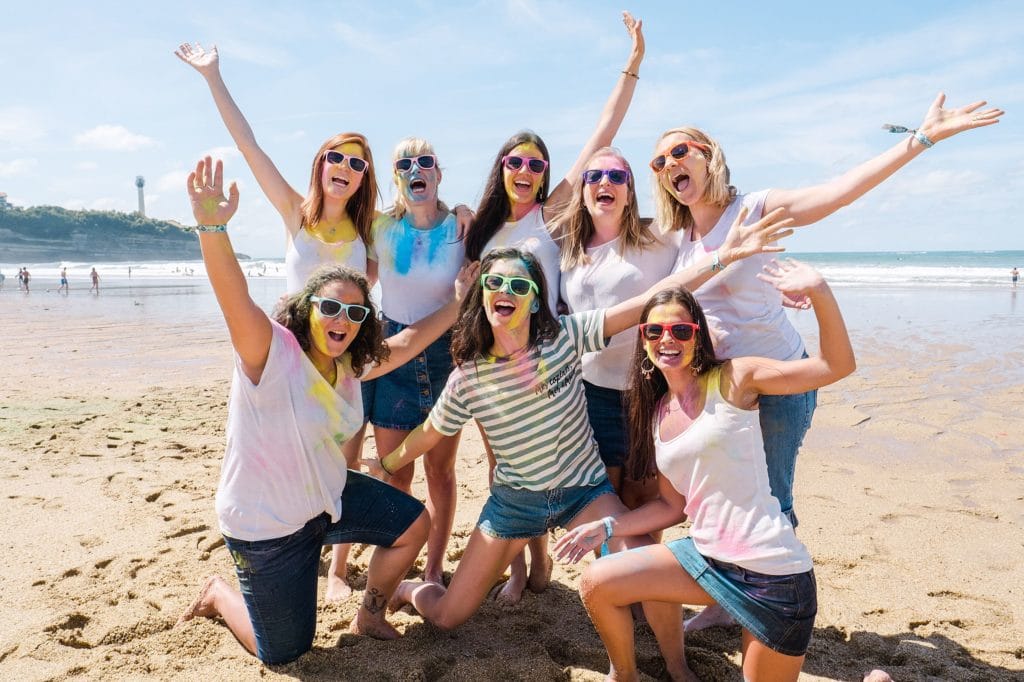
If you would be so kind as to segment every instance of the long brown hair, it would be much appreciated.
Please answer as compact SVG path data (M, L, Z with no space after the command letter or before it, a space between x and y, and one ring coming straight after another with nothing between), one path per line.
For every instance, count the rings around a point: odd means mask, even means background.
M486 356L494 343L494 335L484 307L482 283L476 281L462 302L457 322L452 330L451 355L456 366ZM541 342L555 339L559 331L559 325L548 305L546 291L547 286L541 266L531 253L512 248L492 249L484 258L479 271L485 275L493 263L503 260L516 260L523 263L539 291L535 297L538 307L538 311L530 313L529 347L533 348Z
M737 189L730 184L730 172L726 162L725 154L718 142L701 130L693 127L680 127L665 131L659 138L658 142L673 134L682 134L694 141L708 146L708 152L699 149L695 150L704 156L707 161L708 182L700 199L720 208L724 208L737 196ZM655 173L652 180L657 220L662 231L686 230L694 225L693 217L688 207L680 203L676 199L661 183L660 174Z
M560 237L562 270L569 270L587 262L586 245L594 235L595 231L593 220L585 204L584 198L585 186L581 176L573 180L571 200L566 207L552 222L555 231ZM620 230L620 254L629 249L642 250L657 241L648 228L641 223L635 188L635 179L630 166L619 150L613 147L605 147L596 151L587 161L588 165L598 157L609 156L616 158L629 173L627 185L627 202L621 219Z
M538 147L545 161L551 162L548 150L542 139L534 132L526 130L515 134L505 142L494 159L476 215L467 232L466 243L466 255L471 261L480 259L484 248L488 242L508 220L511 210L511 203L505 190L502 159L516 147L522 144L532 143ZM550 162L542 175L543 179L536 197L537 203L542 204L546 201L550 187Z
M310 297L319 294L325 286L335 281L350 282L359 288L363 297L363 305L369 308L370 312L346 351L349 355L352 369L357 378L362 374L364 366L371 362L378 364L389 357L390 351L384 340L376 309L370 297L368 280L361 272L347 266L325 265L315 270L307 280L302 290L281 300L273 312L273 318L293 334L304 352L308 352L311 346L310 329L310 319L312 304Z
M644 361L650 362L645 349L642 337L638 334L630 369L627 391L629 454L625 465L628 475L635 480L641 480L656 474L653 432L658 404L668 389L667 381L656 365L647 378L642 373ZM661 290L647 301L641 314L640 323L646 322L652 309L660 305L676 303L685 307L698 327L691 367L699 376L724 363L716 358L706 319L701 307L690 291L682 287Z
M371 150L365 136L354 132L344 132L333 136L322 144L313 162L309 190L301 206L301 227L309 227L317 224L322 216L324 195L322 181L322 176L326 152L347 143L354 143L361 146L367 166L359 187L346 205L346 212L352 221L361 240L368 246L372 243L372 225L375 217L377 200L379 193Z

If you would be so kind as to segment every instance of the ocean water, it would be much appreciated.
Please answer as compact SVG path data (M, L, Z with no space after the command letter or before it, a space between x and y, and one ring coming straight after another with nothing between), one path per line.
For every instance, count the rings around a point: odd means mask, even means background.
M1024 251L916 251L907 252L792 253L788 256L811 263L823 273L830 283L838 287L855 287L932 288L963 289L997 287L1006 288L1010 282L1010 270L1014 267L1024 270Z

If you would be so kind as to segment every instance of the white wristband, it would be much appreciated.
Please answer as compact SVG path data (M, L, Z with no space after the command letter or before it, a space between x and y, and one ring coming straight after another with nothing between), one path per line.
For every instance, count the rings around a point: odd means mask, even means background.
M609 516L605 516L602 520L606 534L606 540L612 538L613 532L612 523L613 517Z

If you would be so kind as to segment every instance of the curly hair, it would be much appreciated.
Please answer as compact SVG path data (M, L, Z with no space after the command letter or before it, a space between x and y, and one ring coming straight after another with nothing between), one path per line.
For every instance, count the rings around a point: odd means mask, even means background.
M727 206L737 195L737 189L730 184L730 171L727 164L724 152L718 142L701 130L693 127L680 127L665 131L659 138L658 142L673 134L681 134L694 141L708 146L708 151L696 150L706 157L707 163L708 182L701 199L720 208ZM659 174L655 173L652 180L657 220L662 231L684 230L692 227L694 223L692 215L688 207L678 202L674 196L662 185Z
M626 402L628 406L628 441L631 447L625 466L629 476L637 481L656 475L653 429L658 403L668 390L667 380L656 366L648 378L642 375L642 363L648 359L642 336L638 333L630 370ZM647 301L641 314L640 325L646 322L652 309L661 305L676 303L684 307L698 326L691 368L699 376L724 363L716 357L703 310L690 291L682 287L676 287L659 291Z
M495 158L476 215L467 232L466 241L466 255L471 260L479 260L487 243L508 220L511 210L511 203L505 190L504 179L503 158L519 145L532 143L539 149L545 161L550 161L548 149L542 139L533 131L525 130L514 135L504 143ZM542 204L546 201L551 185L550 164L545 169L542 181L535 199L537 203Z
M351 219L361 240L368 246L372 241L372 226L376 213L376 206L379 192L372 155L367 139L359 133L348 132L335 135L325 141L321 146L313 162L309 190L301 206L301 227L312 226L319 222L322 214L324 196L322 178L326 152L349 142L362 146L364 160L368 163L360 185L346 206L346 212Z
M348 266L324 265L313 272L306 282L303 289L279 301L273 313L273 319L286 328L294 335L303 351L308 352L311 347L310 318L312 307L310 297L318 295L326 285L335 282L350 282L359 288L363 297L363 305L369 308L370 312L346 351L350 358L350 365L356 377L362 375L364 367L371 363L379 364L389 357L390 351L384 341L383 332L378 321L376 308L370 298L368 281L362 273Z
M494 335L484 306L482 285L478 280L461 303L458 319L452 330L451 355L456 366L486 356L494 342ZM527 252L512 248L491 249L481 263L480 272L485 275L496 261L513 260L522 262L540 292L534 297L539 306L537 312L530 313L529 348L536 347L540 342L554 340L559 334L559 325L548 305L546 295L547 286L542 269L535 256Z

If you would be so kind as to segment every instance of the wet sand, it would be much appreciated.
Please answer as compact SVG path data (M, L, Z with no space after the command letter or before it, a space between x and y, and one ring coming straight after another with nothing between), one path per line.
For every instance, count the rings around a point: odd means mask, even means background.
M356 551L350 576L357 593L343 605L320 604L315 649L293 664L268 669L243 651L222 623L203 619L172 628L208 573L235 579L214 515L213 498L219 472L231 361L227 335L204 282L180 291L147 287L73 295L0 293L3 369L0 393L0 511L8 523L0 548L0 677L23 680L123 678L485 680L599 680L608 660L574 590L581 568L556 566L551 589L506 610L491 602L453 633L443 633L404 611L392 619L405 636L393 643L346 634L362 594L370 551ZM1024 677L1024 345L1024 300L1019 307L1009 292L919 292L849 289L839 291L858 355L858 373L820 394L819 409L799 460L796 495L801 537L815 557L820 610L802 679L858 679L871 668L884 668L897 680L1009 680ZM475 430L467 429L460 452L459 508L445 569L455 568L486 495L486 461ZM738 628L716 628L688 637L689 665L706 680L740 680ZM638 626L638 656L642 672L657 680L664 672L650 631ZM275 284L257 284L260 303L269 306L277 296ZM813 319L801 313L796 320L814 349ZM420 473L414 490L424 496Z

